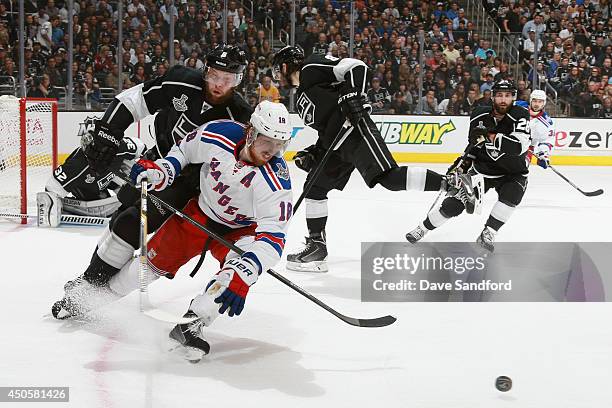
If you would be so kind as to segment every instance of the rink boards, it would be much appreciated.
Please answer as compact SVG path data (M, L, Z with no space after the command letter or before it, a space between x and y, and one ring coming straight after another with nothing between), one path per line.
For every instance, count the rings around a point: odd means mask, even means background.
M465 147L467 142L467 131L469 127L469 118L465 116L435 116L373 115L374 120L390 150L398 162L416 162L445 163L452 162ZM555 142L552 163L568 165L612 165L612 120L606 119L554 118ZM79 141L84 132L93 127L93 120L101 117L103 112L58 112L58 130L60 162L75 148L79 145ZM305 125L298 115L292 113L291 118L294 129L294 138L286 155L291 158L295 151L314 143L317 137L316 132ZM126 135L142 138L149 146L153 143L151 138L153 122L153 116L134 124L127 130Z

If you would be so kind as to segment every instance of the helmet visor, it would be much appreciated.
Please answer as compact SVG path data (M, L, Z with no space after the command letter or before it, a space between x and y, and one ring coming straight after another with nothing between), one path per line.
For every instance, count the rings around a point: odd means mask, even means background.
M207 83L211 86L215 86L228 89L235 87L239 85L242 79L242 74L228 72L208 67L205 74L205 79Z
M281 69L279 65L274 65L272 68L272 75L274 80L278 82L281 78Z
M289 144L290 140L285 141L273 138L257 132L254 128L252 132L252 137L249 145L260 154L265 155L273 156L279 154L283 154L286 150Z

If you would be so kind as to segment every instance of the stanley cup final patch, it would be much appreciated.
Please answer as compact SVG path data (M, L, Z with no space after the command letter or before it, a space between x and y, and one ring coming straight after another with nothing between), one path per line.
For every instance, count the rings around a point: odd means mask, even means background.
M174 106L175 111L183 112L187 111L187 107L186 102L188 98L185 94L182 94L180 98L173 97L172 101Z

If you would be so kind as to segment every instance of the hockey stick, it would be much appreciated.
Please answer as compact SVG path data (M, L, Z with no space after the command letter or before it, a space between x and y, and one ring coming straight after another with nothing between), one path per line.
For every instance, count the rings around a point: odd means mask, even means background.
M153 308L150 302L148 292L148 286L146 279L148 269L147 252L147 198L148 194L146 177L141 182L141 195L140 218L140 242L139 265L139 277L140 311L144 314L157 320L178 324L188 323L197 319L197 317L191 318L178 317L159 309Z
M332 143L315 169L309 181L305 186L300 196L293 207L293 213L295 213L304 199L306 195L312 187L316 181L322 171L332 152L336 150L339 146L348 136L352 132L353 128L346 120L343 125L334 139Z
M101 226L107 224L110 218L95 217L87 216L76 215L62 214L60 220L61 224L76 225L90 226L99 225ZM18 219L29 218L37 218L36 215L21 214L7 213L0 213L0 218Z
M603 189L599 189L594 191L587 192L589 191L584 191L566 177L552 166L553 165L548 165L549 168L560 177L577 190L584 195L589 197L598 196L604 193Z
M285 277L271 269L267 270L267 272L283 283L346 323L354 326L363 327L382 327L387 326L395 322L396 318L389 315L377 318L369 319L361 319L345 316L329 306ZM246 252L209 229L200 223L164 201L156 196L150 194L149 198L166 208L181 218L187 221L223 245L241 256Z

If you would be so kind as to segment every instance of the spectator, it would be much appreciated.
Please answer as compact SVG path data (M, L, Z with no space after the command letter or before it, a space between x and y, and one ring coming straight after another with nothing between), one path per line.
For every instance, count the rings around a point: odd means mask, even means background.
M612 119L612 97L608 96L604 98L603 102L603 106L599 113L599 118L601 118Z
M266 100L274 102L280 102L280 94L278 88L271 83L271 78L268 76L264 76L259 87L259 102Z
M441 101L437 108L437 113L444 115L461 115L461 107L459 102L457 93L453 93L450 97Z
M373 77L371 83L371 88L367 91L367 95L368 99L371 104L373 109L372 113L377 114L384 114L389 113L389 109L391 105L391 96L386 88L381 87L380 83L380 79L377 77Z
M469 89L468 92L467 96L464 100L462 104L461 109L460 111L462 115L469 115L475 104L478 98L478 96L477 92L473 89Z
M405 115L410 114L411 110L411 106L406 100L406 96L402 91L397 91L394 95L393 101L391 102L390 109L390 113L395 114L401 115Z
M455 46L454 42L450 41L449 42L447 48L444 49L443 53L444 57L449 64L455 64L457 60L460 56L460 52L456 49L455 50Z
M523 38L527 39L529 35L528 34L531 30L535 31L539 37L545 32L546 26L543 21L543 17L540 14L536 14L533 19L529 21L523 26L522 32Z
M428 90L425 95L421 99L421 108L417 107L417 111L414 113L421 114L435 114L437 111L438 103L435 97L435 94L433 90Z

